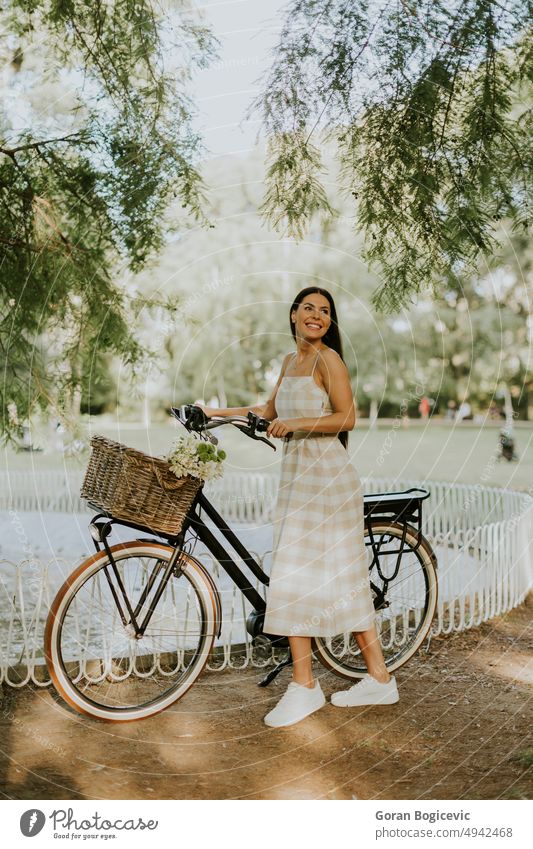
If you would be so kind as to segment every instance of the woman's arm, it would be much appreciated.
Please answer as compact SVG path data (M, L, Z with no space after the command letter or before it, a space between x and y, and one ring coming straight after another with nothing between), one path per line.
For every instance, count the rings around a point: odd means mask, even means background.
M222 417L241 416L246 416L249 411L253 412L262 417L263 406L256 405L256 406L237 408L239 407L229 408L220 408L210 407L200 404L195 404L195 406L200 407L208 417L218 416Z
M265 404L239 408L218 408L210 407L200 404L194 405L201 408L208 417L215 416L227 417L236 416L245 416L250 411L261 417L271 420L276 417L275 399L280 384L289 358L292 354L287 354L283 361L281 370L276 384L269 398Z
M305 417L272 421L267 431L267 436L282 437L294 431L335 433L352 430L356 422L355 409L349 375L346 365L338 354L332 350L327 350L321 355L317 363L317 368L320 374L325 389L328 393L333 410L331 414L318 417Z

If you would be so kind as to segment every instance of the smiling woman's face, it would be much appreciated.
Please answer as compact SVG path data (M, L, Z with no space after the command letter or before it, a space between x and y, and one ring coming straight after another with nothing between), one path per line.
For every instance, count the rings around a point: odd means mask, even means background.
M297 337L309 342L313 342L325 335L331 323L331 313L329 301L326 297L318 293L311 293L303 298L297 309L292 311L291 316L291 320L295 322L295 329Z

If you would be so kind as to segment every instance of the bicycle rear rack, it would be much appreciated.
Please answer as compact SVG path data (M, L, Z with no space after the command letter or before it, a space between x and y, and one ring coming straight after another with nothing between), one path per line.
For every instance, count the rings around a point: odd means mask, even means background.
M388 493L373 493L364 496L364 512L365 522L369 527L370 543L375 553L373 537L369 519L383 518L402 525L402 538L400 550L400 558L403 553L407 524L416 531L417 543L411 550L416 552L420 545L423 537L422 530L422 501L429 497L429 491L415 487L404 491Z
M399 492L377 493L368 494L363 496L365 517L382 517L397 521L413 522L419 525L421 521L421 502L430 496L429 491L416 487Z
M381 589L376 587L371 580L371 586L376 594L377 610L389 605L385 600L389 583L396 579L403 554L408 550L412 553L416 553L421 544L423 538L422 529L422 501L429 497L429 491L416 487L401 492L383 493L375 493L364 496L364 514L370 542L366 544L372 549L372 561L370 571L375 564L379 577L383 583ZM385 538L381 535L376 541L371 522L376 519L384 519L401 526L401 538L399 542L399 548L395 550L388 549L387 554L397 554L395 566L392 574L388 575L383 574L380 563L380 550ZM416 532L416 544L412 546L405 546L408 525Z

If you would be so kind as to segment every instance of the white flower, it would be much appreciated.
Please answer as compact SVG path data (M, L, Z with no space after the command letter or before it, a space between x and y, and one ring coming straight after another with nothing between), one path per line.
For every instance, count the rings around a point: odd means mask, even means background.
M180 436L175 440L167 458L169 462L171 471L178 477L189 475L204 481L211 480L221 477L223 473L223 466L222 462L225 457L225 452L217 449L194 433L188 433Z

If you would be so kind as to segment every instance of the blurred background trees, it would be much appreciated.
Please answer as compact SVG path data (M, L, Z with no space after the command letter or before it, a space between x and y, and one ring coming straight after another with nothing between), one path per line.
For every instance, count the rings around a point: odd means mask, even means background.
M506 248L468 275L443 280L440 295L420 294L415 303L392 314L376 312L371 301L380 279L368 269L361 258L362 237L353 238L351 204L335 193L333 199L340 209L336 219L314 222L305 240L280 239L274 231L264 226L259 210L262 190L262 152L258 150L245 157L220 159L205 169L211 189L210 215L216 226L210 231L195 230L164 247L156 267L136 276L136 284L151 297L163 298L181 294L182 302L173 319L160 327L165 341L161 346L159 380L162 384L155 407L216 396L222 404L242 405L267 396L278 375L284 354L295 348L289 328L289 308L296 291L314 282L330 290L336 299L345 355L360 413L368 415L373 401L381 416L396 416L404 402L410 415L417 415L421 393L435 399L434 412L445 413L448 401L468 398L475 409L486 410L499 387L507 386L512 393L514 406L522 418L527 418L527 382L531 380L532 246L526 235L507 237Z

